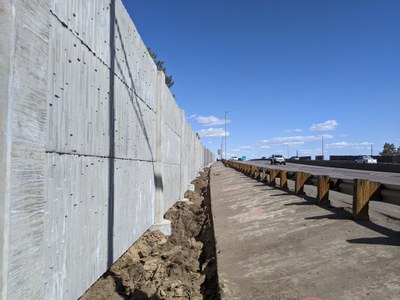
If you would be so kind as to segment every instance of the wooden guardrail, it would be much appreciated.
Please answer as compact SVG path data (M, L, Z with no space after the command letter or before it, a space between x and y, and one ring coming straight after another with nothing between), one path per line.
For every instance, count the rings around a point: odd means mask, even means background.
M272 186L276 186L276 179L280 177L280 182L279 187L284 190L288 190L288 179L295 181L295 187L294 192L297 194L304 194L304 185L312 185L317 187L317 191L316 204L320 205L329 203L329 191L331 190L354 196L352 206L353 216L355 220L369 219L368 206L369 208L369 201L375 200L393 204L400 205L400 185L383 184L379 182L370 181L365 179L354 179L354 180L335 178L323 175L314 175L309 173L290 171L252 165L236 161L229 161L223 160L224 164L237 170L262 182L265 182Z

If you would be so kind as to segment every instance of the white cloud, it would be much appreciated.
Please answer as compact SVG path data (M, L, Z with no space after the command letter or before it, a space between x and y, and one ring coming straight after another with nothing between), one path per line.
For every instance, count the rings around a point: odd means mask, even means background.
M339 142L328 144L325 145L325 148L330 149L339 149L348 148L361 149L365 149L370 147L371 143L369 142L365 142L353 143L342 141L343 142Z
M242 151L248 152L244 150L248 150L253 148L250 146L240 146L236 148L231 151L238 152L244 152Z
M267 145L263 145L259 148L264 149L270 149L271 147Z
M196 116L197 115L193 114L186 119L189 120L195 118Z
M198 134L201 136L199 137L224 137L225 135L225 130L222 128L209 128L207 129L203 129L199 131L198 130ZM228 131L226 134L226 136L228 136L230 135Z
M351 144L347 142L346 142L342 141L344 142L339 142L328 144L325 145L326 148L345 148L350 146Z
M301 145L302 145L306 142L300 141L296 142L288 142L282 143L285 145L290 146Z
M194 117L196 121L204 126L214 126L226 124L224 119L220 119L214 116L196 116ZM229 124L230 122L230 120L226 120L226 123Z
M302 132L303 130L298 128L296 129L288 129L284 131L287 132L289 133L292 132Z
M326 139L329 139L334 137L332 135L324 134L325 135L321 135L315 136L316 135L304 136L299 136L283 137L279 137L260 141L264 144L280 144L289 145L293 144L294 145L299 144L303 144L307 142L316 141L317 141L321 140L323 136L325 140Z
M310 128L309 130L312 131L328 131L336 129L336 127L340 124L335 120L329 120L323 123L313 124Z
M302 149L300 150L299 151L299 156L309 156L313 154L316 150L308 149Z

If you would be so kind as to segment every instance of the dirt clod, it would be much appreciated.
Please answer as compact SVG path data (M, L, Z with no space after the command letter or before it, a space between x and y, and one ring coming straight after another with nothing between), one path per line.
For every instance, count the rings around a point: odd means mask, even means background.
M184 196L190 201L177 203L165 214L165 218L171 220L172 234L168 238L159 232L146 232L82 297L81 300L96 299L151 299L155 300L184 299L219 299L217 269L214 236L212 225L211 205L209 195L209 169L205 169L192 183L196 186L194 191L187 191Z

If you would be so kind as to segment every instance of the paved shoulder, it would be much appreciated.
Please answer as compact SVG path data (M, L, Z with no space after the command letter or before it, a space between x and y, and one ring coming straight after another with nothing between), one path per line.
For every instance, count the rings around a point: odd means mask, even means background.
M358 223L352 221L349 213L339 208L324 209L313 204L300 197L269 187L234 170L226 167L221 163L215 163L211 169L211 197L217 248L218 270L223 299L308 299L398 299L400 292L400 240L398 223L392 224L388 227L370 222Z

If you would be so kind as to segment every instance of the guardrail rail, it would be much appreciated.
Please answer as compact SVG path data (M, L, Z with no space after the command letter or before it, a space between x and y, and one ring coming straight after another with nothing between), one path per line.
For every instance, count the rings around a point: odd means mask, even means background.
M397 205L400 205L400 185L385 184L365 179L354 179L354 180L338 178L334 178L324 175L315 175L310 173L295 171L290 171L265 167L257 166L241 162L235 161L222 160L225 165L235 169L259 181L264 182L272 186L276 186L276 179L280 178L279 189L288 190L288 180L295 180L295 186L294 190L295 194L304 194L304 186L307 185L317 186L317 191L316 204L320 205L325 204L329 204L329 190L335 191L353 196L352 212L355 220L369 220L369 201L380 201Z

